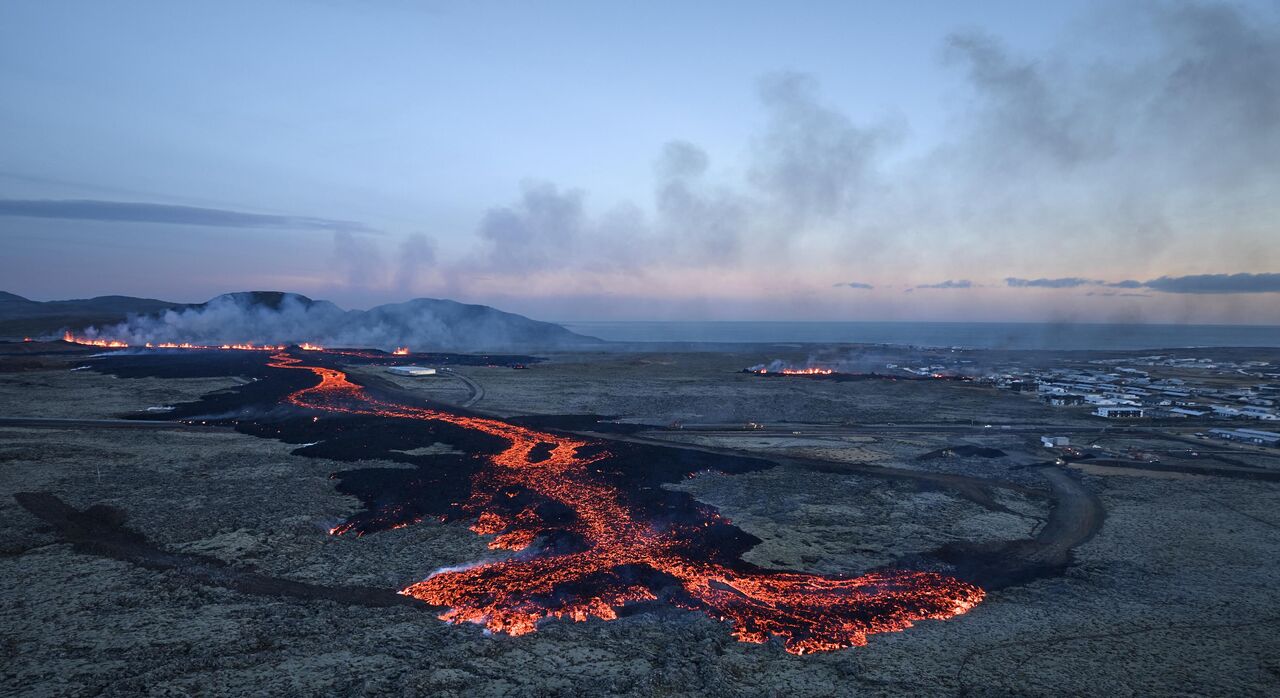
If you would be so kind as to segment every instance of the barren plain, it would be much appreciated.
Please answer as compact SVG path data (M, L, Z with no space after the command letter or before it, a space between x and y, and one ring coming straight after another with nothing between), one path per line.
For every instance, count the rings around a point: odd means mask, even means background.
M871 636L866 646L798 656L776 643L739 643L720 620L668 606L647 606L613 620L548 620L527 636L509 637L437 620L438 609L363 601L348 589L399 590L443 568L503 557L463 522L424 523L362 536L328 534L361 504L337 491L329 475L354 468L404 468L391 460L336 460L300 455L300 446L219 427L159 422L133 428L89 421L142 415L247 383L237 378L125 378L80 367L85 355L64 353L25 360L0 376L0 417L69 420L0 422L0 630L5 658L0 691L17 695L567 695L848 695L1273 694L1280 690L1280 483L1273 479L1056 462L1038 444L1041 433L1065 433L1112 448L1176 449L1158 434L1110 430L1097 419L1058 410L972 382L768 380L740 370L787 350L745 349L731 351L567 354L521 369L462 365L427 380L390 377L374 365L350 368L353 378L503 417L584 415L574 433L760 457L777 465L746 473L695 472L669 488L689 493L759 540L744 559L762 567L835 575L854 574L946 549L962 573L969 563L992 580L1003 566L1035 572L997 582L980 604L961 616ZM211 573L115 557L34 514L15 494L49 493L79 512L98 504L164 554L225 562ZM274 593L235 580L248 574L332 591L326 599ZM1242 448L1233 458L1262 473L1275 473L1280 463ZM965 455L965 445L999 450L1000 456Z

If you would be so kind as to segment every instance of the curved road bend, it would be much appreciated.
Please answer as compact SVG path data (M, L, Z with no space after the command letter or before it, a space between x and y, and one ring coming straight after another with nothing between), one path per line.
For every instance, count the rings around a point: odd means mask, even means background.
M452 376L456 378L465 384L470 392L469 397L458 405L461 407L466 408L471 407L482 400L485 395L485 390L482 385L470 377L449 368L444 369Z

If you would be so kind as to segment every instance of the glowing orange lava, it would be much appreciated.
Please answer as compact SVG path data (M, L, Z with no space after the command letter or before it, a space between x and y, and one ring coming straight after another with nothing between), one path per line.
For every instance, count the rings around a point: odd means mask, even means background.
M392 353L394 355L398 355L402 356L404 355L408 355L410 352L408 347L396 347Z
M831 375L836 372L832 369L828 369L811 367L802 369L786 368L773 371L773 373L783 375ZM763 375L771 372L767 369L761 368L754 371L755 373Z
M787 651L800 654L864 645L869 634L906 629L919 619L947 619L971 609L985 597L981 588L939 574L920 571L887 571L849 578L725 566L690 555L688 542L700 528L724 523L713 511L696 523L654 522L625 502L618 489L600 480L592 466L610 457L597 443L531 429L495 420L388 402L371 395L337 369L304 364L302 360L281 352L272 356L271 367L307 370L319 377L319 384L290 394L285 400L298 407L350 414L442 422L502 438L509 444L473 477L471 497L462 506L477 519L471 530L495 537L489 547L516 551L528 549L549 528L534 510L525 510L514 516L500 514L496 504L515 490L529 491L565 506L575 515L567 527L584 542L583 549L570 552L531 551L503 560L439 572L401 591L427 603L448 608L440 617L450 623L474 622L491 631L519 635L535 631L540 621L552 618L613 620L625 604L658 599L659 592L676 604L732 623L735 638L759 644L774 636L781 638ZM635 569L650 570L661 585L628 572ZM340 534L350 527L339 526L330 532Z
M813 368L795 369L786 368L779 371L784 375L830 375L835 373L834 369Z
M185 342L180 343L170 342L157 343L147 342L142 345L146 348L175 349L200 349L207 350L211 349L232 350L263 351L279 352L287 349L286 345L257 345L251 342L215 345L202 345ZM129 344L122 340L114 340L84 337L77 337L68 330L63 336L64 341L81 345L109 348L129 348ZM316 349L322 348L309 345L304 345Z
M69 331L64 333L63 340L69 343L73 343L83 345L110 348L127 348L129 345L125 342L118 340L95 339L84 337L76 337Z

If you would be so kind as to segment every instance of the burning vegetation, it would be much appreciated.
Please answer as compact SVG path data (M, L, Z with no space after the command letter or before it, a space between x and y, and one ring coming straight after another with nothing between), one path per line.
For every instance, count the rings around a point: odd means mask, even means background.
M831 375L835 373L834 369L829 369L813 367L807 368L784 368L773 372L780 375ZM757 369L748 369L752 372L759 374L766 374L770 372L768 368L759 368Z
M287 349L286 345L257 345L251 342L235 343L227 343L215 345L203 345L186 342L165 342L157 343L147 342L140 346L147 349L184 349L217 350L279 351ZM63 341L80 345L107 348L130 348L130 344L122 340L77 336L68 331L62 337ZM322 349L311 345L305 345L301 348Z
M757 364L741 370L745 373L772 377L787 376L826 378L838 382L864 380L940 380L966 382L973 380L970 376L950 373L936 372L896 371L883 373L874 371L846 370L824 366L808 365L796 366L782 360L775 360L767 364Z

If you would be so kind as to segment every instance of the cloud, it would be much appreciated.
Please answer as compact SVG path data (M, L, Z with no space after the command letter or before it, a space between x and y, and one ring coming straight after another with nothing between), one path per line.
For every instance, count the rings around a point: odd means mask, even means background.
M974 130L970 137L986 146L993 143L1008 152L1035 156L1060 166L1067 166L1105 151L1106 137L1091 127L1090 114L1072 99L1061 99L1059 92L1065 86L1049 75L1039 61L1011 56L997 39L979 32L952 34L945 42L944 57L948 62L966 68L968 79L976 95Z
M422 233L414 233L403 239L399 248L399 253L396 259L396 269L394 283L396 288L403 291L413 289L416 281L420 278L434 266L437 258L435 241Z
M969 280L947 280L938 283L918 285L913 288L918 289L969 289L975 285Z
M190 225L232 228L290 229L315 230L352 233L376 232L362 223L311 217L259 214L228 210L138 202L127 202L77 199L41 200L0 199L0 216L55 219Z
M749 175L750 181L789 219L803 221L813 218L827 218L845 213L860 200L861 195L873 176L875 166L885 150L899 139L897 130L887 126L859 127L846 115L819 102L817 80L808 74L785 72L766 76L758 82L758 95L769 116L768 128L754 142L754 158Z
M1205 274L1174 277L1164 276L1145 282L1143 286L1159 292L1186 294L1230 294L1253 293L1273 293L1280 292L1280 273L1237 273L1235 274Z
M479 237L487 244L486 259L490 266L509 271L528 271L536 269L558 268L570 265L585 226L584 191L577 189L561 190L553 183L529 181L524 184L520 199L515 204L491 208L485 213L478 230Z
M375 240L367 236L358 236L346 231L336 231L333 237L334 248L332 263L339 273L343 282L349 287L364 289L379 287L384 283L387 269L379 247Z
M742 249L742 239L747 228L748 204L739 193L728 188L709 186L704 177L709 165L709 157L703 150L688 142L674 141L665 145L657 166L659 179L655 195L655 203L658 216L656 233L663 246L676 252L687 259L702 260L724 264L736 261Z
M1004 279L1008 287L1021 288L1073 288L1088 285L1095 285L1103 282L1076 277L1027 279L1012 277Z
M1236 273L1232 274L1205 274L1174 277L1164 276L1147 281L1127 280L1112 282L1074 277L1051 279L1037 279L1031 280L1014 277L1005 278L1005 283L1012 288L1027 288L1031 287L1060 289L1087 286L1098 286L1123 289L1149 289L1158 292L1188 294L1228 294L1280 292L1280 273ZM1087 295L1147 295L1139 294L1091 293Z
M766 75L755 84L762 126L748 137L745 161L728 160L691 141L674 138L653 155L649 187L615 202L599 202L576 184L529 180L508 201L487 208L472 232L475 246L455 259L437 259L430 242L391 259L382 286L407 286L410 279L447 279L457 292L525 294L527 289L585 297L622 285L667 284L664 293L708 294L677 282L681 275L776 278L798 288L807 277L829 285L851 269L884 268L884 276L871 279L882 289L895 274L927 278L992 269L991 278L1033 267L1041 278L1004 277L1007 288L1065 289L1061 303L1071 302L1070 289L1176 293L1177 282L1126 280L1111 282L1066 273L1117 274L1117 260L1136 260L1124 273L1150 280L1176 260L1191 259L1221 270L1265 263L1280 176L1280 94L1280 31L1249 10L1219 5L1103 7L1096 23L1078 22L1059 44L1070 49L1018 52L996 37L974 32L953 34L941 53L962 83L932 140L898 151L910 133L903 120L854 118L845 108L857 95L824 94L814 76L791 72ZM919 285L918 289L968 289L990 283L985 278ZM373 273L356 267L343 271L347 279L369 278ZM853 280L835 286L868 291L872 284ZM1205 248L1208 233L1227 243Z

